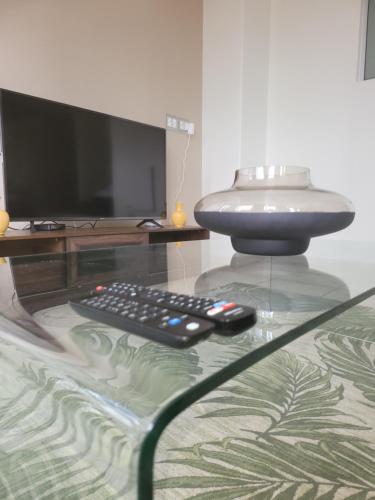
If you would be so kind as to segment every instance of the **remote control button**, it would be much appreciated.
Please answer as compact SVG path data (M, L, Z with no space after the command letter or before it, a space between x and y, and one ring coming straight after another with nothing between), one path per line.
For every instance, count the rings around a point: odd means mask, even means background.
M217 308L215 307L221 307L227 304L227 302L225 301L220 301L215 303L214 302L213 307Z
M212 316L214 316L224 311L223 307L215 307L207 311L207 315L211 317Z
M243 313L244 311L242 307L237 307L235 308L230 310L224 313L224 317L225 315L226 317L234 315L235 316Z
M182 321L180 318L172 318L168 320L168 325L171 326L175 326L179 325Z
M105 287L100 285L98 285L95 290L97 291L95 292L101 292L105 290Z
M108 311L116 314L119 312L119 308L111 306L109 306L105 309Z
M195 322L191 322L186 325L186 329L190 331L194 331L198 329L199 329L200 325L199 323Z
M200 305L202 311L205 310L207 310L214 307L212 304L203 303L202 305L201 303L201 307Z
M237 306L235 303L227 303L223 306L223 310L226 311L232 309Z

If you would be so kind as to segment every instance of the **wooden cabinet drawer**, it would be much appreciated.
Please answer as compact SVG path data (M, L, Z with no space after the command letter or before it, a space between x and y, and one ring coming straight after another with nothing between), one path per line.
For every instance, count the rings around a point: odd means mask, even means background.
M66 244L67 253L68 271L68 286L74 286L96 282L115 280L117 271L115 254L117 247L133 245L144 245L148 244L148 234L131 234L124 234L106 235L83 237L72 237L67 239ZM94 251L108 248L109 255L107 252L101 254L102 258ZM82 254L78 252L83 250L86 250Z
M88 249L97 249L117 246L130 245L137 245L148 244L149 240L147 233L140 234L134 233L128 234L116 234L92 236L74 237L70 237L66 239L66 251L71 252Z
M11 264L14 280L15 289L19 297L50 291L62 289L66 288L66 262L65 255L56 254L46 257L46 259L40 261L32 257L19 257L15 259L11 259Z

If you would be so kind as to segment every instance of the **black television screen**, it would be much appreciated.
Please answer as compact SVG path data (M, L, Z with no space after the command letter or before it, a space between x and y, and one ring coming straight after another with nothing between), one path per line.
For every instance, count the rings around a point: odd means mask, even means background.
M164 218L166 213L166 134L164 129L97 112L1 89L0 100L1 124L6 208L12 220L46 220L120 218Z

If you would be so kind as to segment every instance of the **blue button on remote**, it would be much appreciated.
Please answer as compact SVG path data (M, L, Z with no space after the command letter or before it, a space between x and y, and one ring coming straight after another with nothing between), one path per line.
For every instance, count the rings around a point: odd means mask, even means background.
M181 319L177 318L171 318L168 322L168 323L170 326L174 326L179 325L182 321Z
M228 302L224 301L220 301L215 303L214 302L213 307L218 308L216 307L220 307L226 304Z

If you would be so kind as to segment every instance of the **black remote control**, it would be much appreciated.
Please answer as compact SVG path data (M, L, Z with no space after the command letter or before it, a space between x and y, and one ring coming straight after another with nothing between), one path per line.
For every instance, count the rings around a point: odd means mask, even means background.
M98 285L95 290L90 296L78 301L71 301L71 305L80 313L86 317L109 324L121 329L125 329L165 344L180 347L190 346L209 335L214 328L217 334L228 335L234 335L254 325L256 321L256 314L255 309L230 302L208 298L203 298L178 294L134 284L117 282L107 286Z
M256 312L254 308L237 304L232 302L220 299L216 299L176 294L156 289L146 288L140 291L139 296L148 302L173 309L182 313L191 314L198 317L209 320L214 322L216 327L216 333L223 335L235 335L244 330L253 326L256 322ZM116 285L121 287L121 284Z
M214 322L216 329L216 333L223 335L234 335L252 326L256 323L256 312L254 308L237 304L220 299L205 298L173 293L158 289L150 288L138 285L126 283L113 283L107 288L108 292L112 293L125 297L138 298L162 307L169 308L179 312L193 315Z
M187 314L180 314L173 310L151 304L141 300L120 297L110 292L100 292L77 301L70 301L71 305L78 313L87 318L108 324L114 327L128 331L169 346L181 348L192 346L202 339L207 337L215 328L215 323Z

